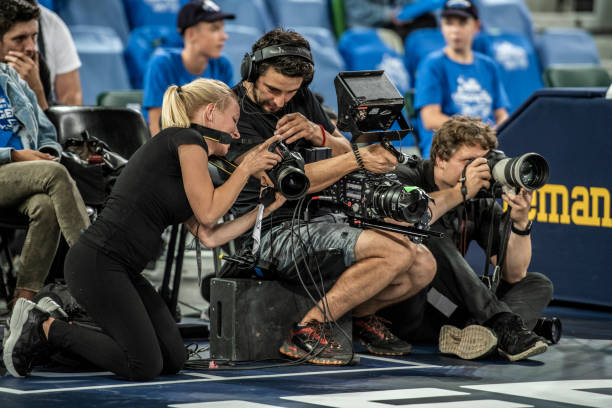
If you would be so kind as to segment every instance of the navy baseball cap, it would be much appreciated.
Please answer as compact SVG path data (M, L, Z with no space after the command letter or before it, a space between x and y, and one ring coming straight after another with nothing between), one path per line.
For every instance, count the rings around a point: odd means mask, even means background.
M473 1L469 0L448 0L445 4L442 11L442 17L453 16L457 16L467 18L473 18L477 21L479 18L478 11Z
M177 27L180 34L182 35L186 29L200 22L212 22L225 19L234 19L236 15L222 12L219 6L211 0L197 0L185 4L180 10L177 17Z

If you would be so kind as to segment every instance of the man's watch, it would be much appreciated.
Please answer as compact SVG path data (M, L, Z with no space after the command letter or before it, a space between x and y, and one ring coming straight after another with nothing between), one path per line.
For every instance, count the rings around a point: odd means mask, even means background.
M511 227L511 231L516 234L519 235L525 236L530 234L532 228L533 222L532 220L529 220L525 229L524 230L520 230L515 227L514 223L512 223Z

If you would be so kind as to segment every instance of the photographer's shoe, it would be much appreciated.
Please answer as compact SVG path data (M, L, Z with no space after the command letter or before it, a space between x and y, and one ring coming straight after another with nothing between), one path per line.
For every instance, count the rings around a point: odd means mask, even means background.
M543 353L547 350L548 346L545 340L531 331L527 329L519 315L508 312L502 312L494 316L484 324L494 331L498 338L498 349L499 353L507 358L511 361L516 361L528 358Z
M390 322L375 315L369 315L363 317L353 318L353 337L354 341L358 341L367 348L370 353L379 355L394 356L399 356L409 354L413 347L408 343L395 336L389 329L386 324Z
M493 352L498 344L498 340L494 332L490 329L486 327L477 325L471 325L462 329L449 325L444 325L441 329L439 337L439 348L441 353L448 354L454 354L462 359L469 360L485 357Z
M3 358L4 364L8 372L15 377L22 377L28 374L31 370L33 360L46 351L47 347L47 342L42 329L42 323L49 318L49 314L36 306L36 304L23 298L19 298L16 302L11 315L9 327L10 333L4 345L3 354Z
M313 320L305 325L295 325L291 331L289 338L283 344L280 349L280 353L295 359L302 359L313 364L328 365L353 365L358 363L359 357L352 352L346 350L332 337L329 323L324 323Z

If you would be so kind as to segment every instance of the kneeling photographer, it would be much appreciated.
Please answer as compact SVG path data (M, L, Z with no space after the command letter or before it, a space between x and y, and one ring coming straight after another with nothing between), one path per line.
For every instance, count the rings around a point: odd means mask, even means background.
M399 355L409 353L411 345L396 338L374 313L381 308L405 299L417 293L432 280L435 269L434 259L424 246L412 243L405 235L375 230L363 230L335 220L333 215L319 209L307 199L290 201L262 223L261 236L247 237L243 248L262 261L273 265L273 278L300 286L310 287L314 305L294 326L280 350L284 355L316 364L353 364L356 358L350 349L346 349L331 333L332 323L351 310L353 317L353 335L363 342L374 353ZM309 184L308 193L320 192L346 175L362 167L374 173L385 173L394 170L398 162L394 155L378 144L352 151L348 142L329 120L307 86L315 71L308 41L296 32L275 29L267 33L253 45L252 53L246 55L241 68L243 80L233 88L240 101L241 112L238 129L248 143L231 146L228 157L237 161L250 149L266 140L273 133L280 136L286 144L272 147L290 164L300 162L284 150L295 152L300 144L312 147L329 147L333 157L321 160L314 149L314 162L306 164L303 170ZM237 216L257 206L260 183L248 183L232 209ZM296 199L301 188L292 182L301 179L299 171L287 172L286 167L272 172L272 177L277 179L277 186ZM322 282L334 284L327 293L321 291ZM288 187L295 186L295 190L282 188L285 177ZM338 253L331 258L324 255Z
M445 238L427 241L427 245L435 257L438 266L436 275L430 287L411 299L385 310L383 314L393 322L396 333L403 339L418 341L439 341L441 352L456 355L465 359L481 358L497 349L512 362L547 351L547 343L532 331L541 313L551 299L553 289L551 281L543 274L527 272L532 252L530 235L531 223L528 219L533 190L542 186L548 178L548 166L542 157L536 154L525 155L518 159L499 160L502 153L494 149L499 145L494 130L478 119L455 115L434 134L430 160L423 160L417 167L399 166L396 172L402 182L419 186L432 196L432 230L445 232ZM500 266L501 275L496 267L492 277L485 273L485 279L480 279L464 258L469 243L474 240L485 250L492 264ZM493 196L503 199L510 206L509 221L504 223L505 215ZM499 192L499 184L523 187L515 194L510 191Z

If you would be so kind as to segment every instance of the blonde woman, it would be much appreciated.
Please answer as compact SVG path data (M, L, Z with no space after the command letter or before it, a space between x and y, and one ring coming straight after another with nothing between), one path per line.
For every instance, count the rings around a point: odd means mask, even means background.
M208 155L225 155L228 148L227 139L240 138L236 125L240 112L236 97L226 85L216 80L198 79L182 87L172 86L165 92L162 110L162 131L143 146L134 154L119 178L101 215L69 251L65 263L65 278L71 293L103 330L98 332L54 318L33 303L22 299L15 305L3 357L8 371L15 376L25 376L31 369L32 359L41 352L48 352L50 348L63 349L81 356L97 366L130 380L149 380L161 374L178 373L187 358L182 339L173 318L162 299L151 285L140 273L155 254L163 230L169 225L186 222L206 247L213 247L226 242L243 233L255 223L255 210L228 223L217 224L218 219L229 210L250 176L274 166L281 158L267 151L266 144L252 152L235 170L228 181L215 189L208 170ZM279 198L265 209L265 216L284 202Z

